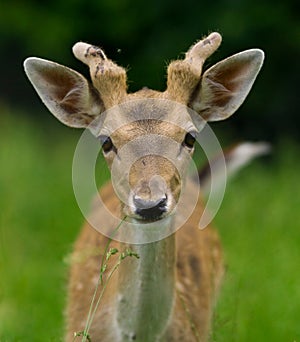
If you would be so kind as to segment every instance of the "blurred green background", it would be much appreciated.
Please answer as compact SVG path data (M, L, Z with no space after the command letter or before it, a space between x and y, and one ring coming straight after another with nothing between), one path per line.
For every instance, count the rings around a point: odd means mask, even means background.
M234 53L253 47L262 48L266 54L265 64L249 97L233 118L213 126L222 145L246 139L271 141L273 145L273 155L255 162L239 174L228 186L223 204L216 218L216 224L222 238L227 269L226 276L215 313L212 341L300 341L300 283L299 276L300 254L300 229L299 140L298 90L300 43L299 5L296 1L279 2L256 0L176 1L91 0L87 2L80 0L27 1L3 0L0 6L0 39L1 45L0 66L0 128L0 341L61 341L63 334L63 310L66 297L67 259L83 219L75 201L71 180L72 157L81 131L65 127L49 114L36 95L24 74L22 64L27 56L36 56L52 60L78 70L88 77L88 70L72 56L71 47L76 41L85 41L102 46L109 57L128 69L129 90L134 91L143 86L163 90L165 86L165 71L168 61L182 56L189 46L204 35L215 30L223 34L223 45L208 61L207 66Z

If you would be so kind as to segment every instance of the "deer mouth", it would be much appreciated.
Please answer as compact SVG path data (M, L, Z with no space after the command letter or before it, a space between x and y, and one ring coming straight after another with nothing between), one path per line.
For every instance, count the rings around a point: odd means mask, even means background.
M159 208L154 207L154 208L138 210L136 214L137 214L138 220L146 222L152 222L157 221L165 217L166 216L165 214L167 210L163 207L159 207Z

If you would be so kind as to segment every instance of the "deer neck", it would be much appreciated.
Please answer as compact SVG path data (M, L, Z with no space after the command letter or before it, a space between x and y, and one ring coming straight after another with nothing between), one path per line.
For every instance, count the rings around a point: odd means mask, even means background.
M175 264L176 260L175 239L175 233L162 240L145 244L133 245L125 245L125 248L130 248L139 255L139 259L133 258L128 258L122 262L119 269L118 286L117 322L122 341L156 341L163 334L171 315L174 299L175 291Z

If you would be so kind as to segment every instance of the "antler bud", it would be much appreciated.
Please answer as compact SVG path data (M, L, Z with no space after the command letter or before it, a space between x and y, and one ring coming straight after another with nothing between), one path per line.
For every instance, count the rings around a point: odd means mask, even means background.
M222 40L222 38L220 34L216 32L215 32L211 34L206 38L200 41L191 47L186 54L185 60L196 68L201 76L202 68L202 67L206 59L212 55L217 49L220 45Z
M126 95L127 84L126 83L126 70L120 67L107 58L103 51L98 47L86 43L80 42L74 45L72 50L75 57L85 64L89 66L91 78L94 86L99 92L102 100L104 103L105 109L111 107L121 102L121 101Z
M168 68L168 75L167 90L168 94L177 101L187 104L193 91L199 82L201 75L204 62L212 53L216 51L220 44L222 39L220 33L214 32L207 37L193 45L187 52L184 60L173 61Z

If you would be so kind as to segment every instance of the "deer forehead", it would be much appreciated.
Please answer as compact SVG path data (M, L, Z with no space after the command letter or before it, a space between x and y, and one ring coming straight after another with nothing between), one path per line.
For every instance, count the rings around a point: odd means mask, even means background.
M145 97L148 91L143 91L143 97L140 98L140 92L131 95L127 101L122 103L107 110L100 118L98 135L104 135L109 136L115 139L115 143L129 140L137 136L151 134L158 134L165 135L176 140L181 138L182 134L189 131L197 131L195 123L195 116L191 109L181 104L162 97L163 93L154 92L156 96L153 96L152 91L148 90L152 97Z
M114 143L117 148L121 147L125 144L138 138L140 143L143 138L149 142L157 137L156 135L164 136L173 140L178 143L181 143L183 138L186 133L183 128L173 123L166 121L162 121L154 119L145 119L129 123L121 127L112 133L111 137Z

